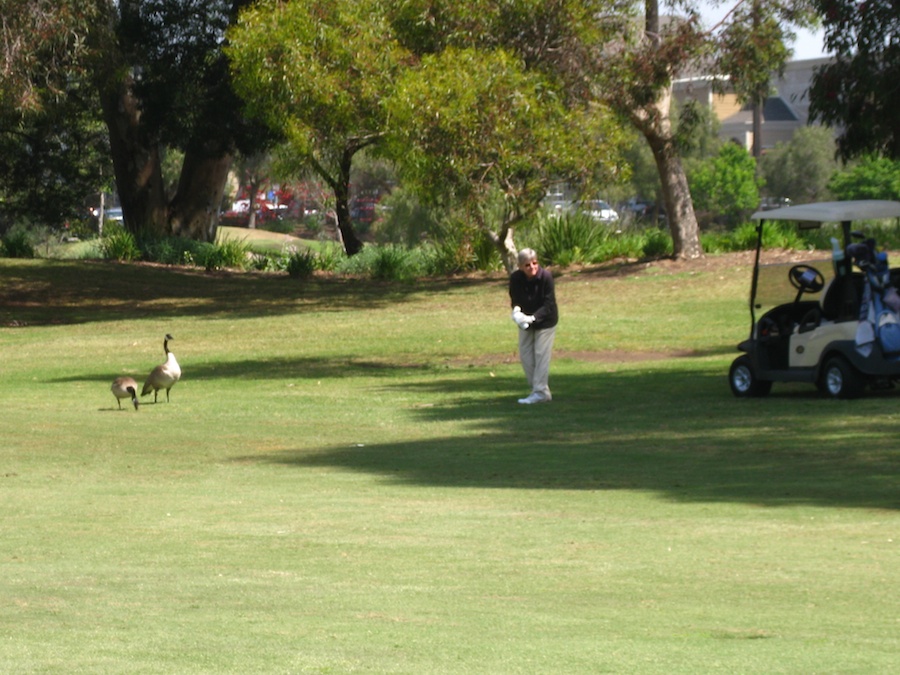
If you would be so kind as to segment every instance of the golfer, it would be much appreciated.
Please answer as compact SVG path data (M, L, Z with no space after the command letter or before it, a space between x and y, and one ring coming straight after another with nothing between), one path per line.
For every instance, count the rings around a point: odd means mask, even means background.
M534 250L527 248L518 252L518 270L510 275L509 292L513 313L512 317L519 328L519 356L532 393L525 398L519 399L519 404L531 404L549 402L552 398L548 383L551 355L558 319L553 277L549 270L540 267Z

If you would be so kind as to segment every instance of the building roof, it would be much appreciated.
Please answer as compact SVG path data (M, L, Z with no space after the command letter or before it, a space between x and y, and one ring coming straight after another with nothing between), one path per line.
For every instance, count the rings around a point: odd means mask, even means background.
M782 97L778 96L768 97L764 104L762 117L764 123L781 122L799 122L800 118ZM752 122L752 106L748 103L737 113L723 120L722 124L737 123L748 123Z

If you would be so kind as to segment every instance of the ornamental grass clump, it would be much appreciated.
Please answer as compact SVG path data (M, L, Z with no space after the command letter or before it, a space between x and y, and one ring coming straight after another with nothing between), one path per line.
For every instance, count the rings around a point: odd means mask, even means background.
M141 259L141 251L133 234L119 225L114 227L108 227L102 239L100 248L103 256L108 259L116 260L121 262L134 261Z

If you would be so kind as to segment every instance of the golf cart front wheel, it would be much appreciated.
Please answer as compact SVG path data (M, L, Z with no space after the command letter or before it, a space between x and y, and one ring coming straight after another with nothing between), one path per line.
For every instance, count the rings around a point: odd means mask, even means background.
M865 386L865 382L861 374L844 358L835 355L827 361L822 372L820 388L824 393L833 398L839 398L848 399L860 396Z
M740 398L763 397L771 393L772 381L761 380L756 377L751 359L748 355L742 355L733 361L729 374L729 381L732 392L735 396Z

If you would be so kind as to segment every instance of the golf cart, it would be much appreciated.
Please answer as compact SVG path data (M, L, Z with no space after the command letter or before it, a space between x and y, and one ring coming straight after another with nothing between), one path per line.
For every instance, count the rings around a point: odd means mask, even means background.
M809 382L831 398L851 398L859 396L867 386L889 389L900 377L900 299L895 289L900 287L900 269L889 270L886 253L878 252L874 241L851 229L852 222L900 217L900 202L865 200L857 201L813 203L757 212L751 217L757 222L757 243L750 295L751 336L737 346L742 353L731 365L728 381L736 397L760 397L768 395L774 382ZM818 229L825 223L839 223L840 229L834 232L832 258L773 264L760 264L764 227L772 220L795 222L800 229Z

